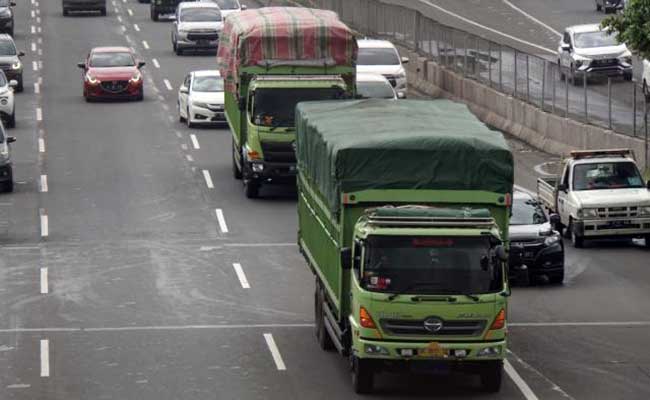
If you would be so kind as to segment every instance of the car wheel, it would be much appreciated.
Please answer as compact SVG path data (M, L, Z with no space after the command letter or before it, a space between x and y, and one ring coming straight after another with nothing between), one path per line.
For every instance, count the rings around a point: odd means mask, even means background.
M14 37L14 28L13 27L7 32L10 36Z
M194 128L195 126L195 124L191 122L189 107L186 110L186 120L188 128Z
M629 74L624 74L624 80L627 81L632 81L633 77L632 73L627 73Z
M2 189L4 193L5 192L10 193L14 191L14 185L13 178L5 183Z
M69 15L69 11L68 10L64 8L62 11L63 16L67 16Z
M649 88L646 80L644 78L642 88L646 103L650 103L650 88Z
M159 20L159 15L157 11L152 7L151 8L151 13L150 11L151 17L151 18L154 22L158 22Z
M549 283L552 284L556 285L560 285L563 283L565 274L564 269L563 271L553 274L549 276Z
M184 52L182 48L180 46L176 45L174 50L176 55L181 56L182 56Z
M179 122L184 123L186 122L186 118L182 116L180 104L180 102L177 102L177 106L179 117Z
M566 75L563 70L560 60L558 58L557 64L558 68L559 76L560 81L562 81L566 79Z
M18 80L18 84L15 89L17 93L18 91L19 93L24 91L24 88L22 76L21 79Z
M330 351L334 350L334 344L326 327L324 322L325 316L323 309L323 292L318 283L315 290L314 303L315 333L320 348L325 351Z
M584 237L580 236L576 233L572 222L570 222L568 230L569 230L572 244L576 248L583 248L584 246Z
M483 390L483 391L491 393L495 393L499 391L501 387L502 378L503 374L503 363L500 361L488 361L481 369L480 374L480 378Z
M646 249L650 249L650 234L646 235L645 236L645 247Z
M144 97L144 93L143 88L141 88L137 96L136 97L136 101L143 101Z

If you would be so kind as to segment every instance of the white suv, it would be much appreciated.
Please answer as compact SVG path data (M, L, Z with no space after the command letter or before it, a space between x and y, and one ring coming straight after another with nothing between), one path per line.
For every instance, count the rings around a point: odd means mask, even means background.
M390 41L380 40L362 39L357 41L359 49L357 64L357 73L369 73L380 74L386 77L401 98L406 97L407 89L407 81L406 72L403 65L410 60L406 57L400 57L396 48Z
M619 44L614 35L610 35L601 29L599 24L590 24L588 25L579 25L566 28L558 48L558 65L560 69L561 77L570 79L574 84L578 85L582 83L584 77L599 76L621 76L628 81L632 80L633 74L632 55L625 44Z
M242 11L247 9L246 5L241 4L239 0L199 0L205 2L211 2L217 4L221 10L222 16L225 19L228 15Z
M178 6L173 24L172 37L172 45L174 52L178 55L182 55L185 50L216 50L218 47L219 37L223 27L223 17L220 9L215 3L209 2L181 2Z
M14 80L8 81L4 72L0 70L0 116L8 128L14 128L16 123L15 112L14 89L18 84L18 82Z

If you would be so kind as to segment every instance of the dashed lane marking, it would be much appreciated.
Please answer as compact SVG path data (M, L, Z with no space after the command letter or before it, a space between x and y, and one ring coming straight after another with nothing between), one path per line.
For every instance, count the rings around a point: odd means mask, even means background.
M41 121L43 120L43 116L42 109L41 107L37 107L36 110L36 120L40 122Z
M45 152L45 140L43 138L39 138L38 141L38 146L40 154Z
M148 43L145 39L144 41L143 39L142 44L145 49L149 49L150 48Z
M33 86L34 86L34 92L35 94L39 94L40 92L40 87L39 83L35 82Z
M236 273L241 285L243 289L250 289L250 285L247 279L242 267L240 263L233 263L233 267Z
M153 58L152 61L153 65L157 68L159 69L160 67L160 65L157 59L155 58Z
M31 42L31 50L32 52L36 52L37 49L36 44L35 42Z
M214 185L210 174L208 170L202 170L203 175L207 186L209 189L213 189L214 187Z
M168 79L164 79L164 84L169 91L172 91L173 89L173 88L169 80Z
M222 209L216 209L215 212L218 222L220 229L222 233L227 233L229 232L228 227L226 223L225 217Z
M130 15L128 16L133 16L133 11L129 8L127 8L127 13Z
M122 23L123 21L122 17L118 15L117 18L118 22Z
M194 162L194 160L192 156L193 155L187 154L186 153L186 158L188 162Z
M38 63L37 61L33 61L32 64L33 71L38 71Z
M275 342L272 334L268 333L264 333L264 338L271 354L277 369L281 371L286 370L286 366L283 360L279 350Z
M40 217L41 233L41 237L48 237L49 235L49 223L48 216L45 214L41 214Z
M190 138L194 149L197 150L201 149L200 148L200 145L197 138L195 134L190 134Z
M49 339L41 339L40 342L40 359L41 363L40 368L40 377L50 377L49 352Z
M48 272L48 268L44 267L40 269L40 290L41 294L47 294L49 293Z
M41 192L48 192L48 182L47 175L41 175L41 185L40 183L41 188Z
M133 27L135 31L140 32L140 28L138 24L133 24Z

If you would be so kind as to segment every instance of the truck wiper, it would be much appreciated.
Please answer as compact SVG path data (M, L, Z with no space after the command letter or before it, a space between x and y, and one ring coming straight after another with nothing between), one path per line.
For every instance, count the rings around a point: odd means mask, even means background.
M285 124L291 122L291 120L287 119L279 119L275 120L272 122L272 126L269 131L273 131L278 128L282 126L282 124Z
M429 287L427 286L439 287L441 283L437 282L429 281L425 281L423 282L416 282L407 286L404 288L390 295L387 299L388 301L392 301L399 296L404 294L411 290L412 290L419 287Z
M460 295L467 297L471 299L476 302L479 302L480 300L481 299L477 296L469 293L460 293Z

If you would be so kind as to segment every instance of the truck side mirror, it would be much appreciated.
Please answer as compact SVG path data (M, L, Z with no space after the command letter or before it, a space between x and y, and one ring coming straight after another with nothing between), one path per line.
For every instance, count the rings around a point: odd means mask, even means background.
M562 42L561 47L562 50L567 52L571 50L571 45L567 43L563 43Z
M495 250L495 253L497 257L500 261L504 262L508 261L509 258L504 246L502 245L498 245Z
M550 214L549 219L549 221L553 229L557 230L557 228L561 222L560 217L558 214L552 213L554 214Z
M559 192L560 191L563 192L567 192L568 188L566 184L564 184L560 183L557 188Z
M344 270L348 270L352 268L352 250L350 247L346 247L341 249L341 268Z

